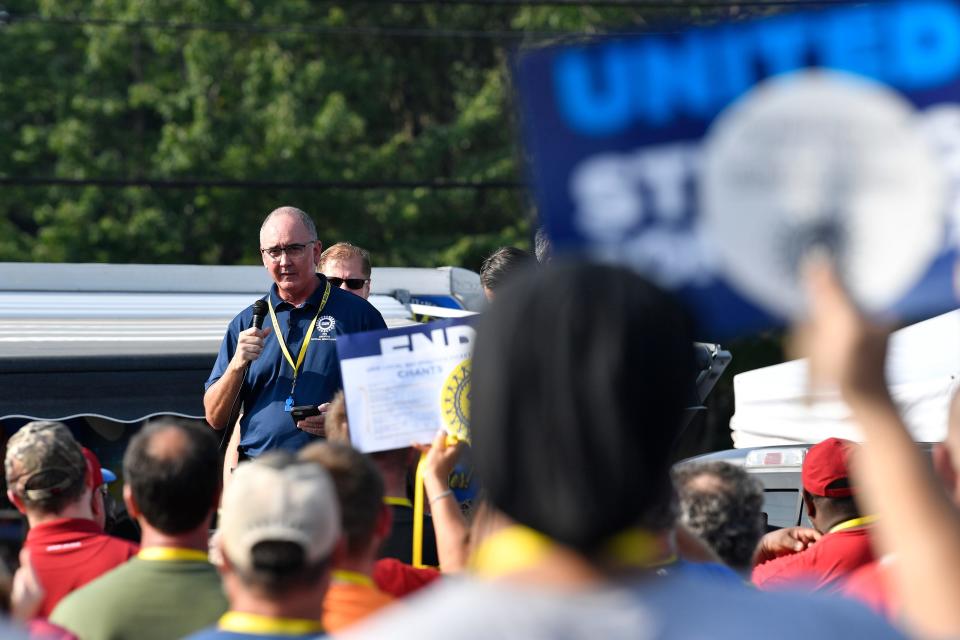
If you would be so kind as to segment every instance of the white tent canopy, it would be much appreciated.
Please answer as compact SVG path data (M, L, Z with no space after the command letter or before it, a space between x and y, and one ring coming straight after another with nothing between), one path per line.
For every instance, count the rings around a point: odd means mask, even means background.
M808 395L807 360L797 360L740 374L734 377L735 413L730 423L734 445L738 448L801 443L815 443L832 436L862 441L862 436L850 417L850 411L836 391L818 392L813 399ZM922 442L941 441L945 434L949 401L960 384L960 309L905 328L892 334L888 355L887 377L893 395L915 440Z

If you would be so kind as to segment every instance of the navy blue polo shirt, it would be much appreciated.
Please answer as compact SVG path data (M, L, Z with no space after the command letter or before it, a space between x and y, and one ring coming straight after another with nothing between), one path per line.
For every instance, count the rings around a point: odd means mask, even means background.
M337 335L387 328L378 311L367 300L332 286L327 302L314 323L325 290L326 279L319 274L320 285L303 305L295 307L279 298L276 283L268 295L273 305L279 325L266 339L264 349L259 358L251 363L242 392L243 416L240 422L241 436L240 449L253 458L271 449L297 450L317 438L298 429L284 406L292 387L293 371L283 354L275 335L278 331L282 334L292 359L296 361L305 336L313 325L309 346L298 376L294 397L294 405L318 405L330 401L336 391L342 388L341 374L336 349ZM231 321L205 388L209 389L224 373L236 350L239 333L252 325L253 307L247 307ZM274 325L268 313L263 327Z

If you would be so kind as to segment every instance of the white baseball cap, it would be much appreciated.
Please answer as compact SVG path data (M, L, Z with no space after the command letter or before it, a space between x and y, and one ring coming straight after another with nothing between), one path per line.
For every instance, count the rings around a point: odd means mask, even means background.
M329 556L340 537L340 511L333 482L326 471L316 463L298 462L288 455L277 452L265 455L252 462L241 464L237 469L224 495L220 517L220 533L224 551L231 564L242 570L253 569L252 549L259 543L269 541L281 541L295 543L303 549L306 561L312 564Z

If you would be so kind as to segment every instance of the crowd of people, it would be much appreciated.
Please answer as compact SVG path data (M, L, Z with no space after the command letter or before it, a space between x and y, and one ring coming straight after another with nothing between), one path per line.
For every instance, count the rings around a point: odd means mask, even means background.
M9 616L22 624L1 631L39 638L311 638L329 634L351 638L749 638L948 637L960 635L960 402L954 402L947 440L933 449L933 471L911 440L888 393L884 377L886 332L860 317L827 265L813 264L807 275L814 307L805 335L816 383L837 385L866 437L860 444L834 438L812 445L802 464L802 500L812 527L768 528L761 485L740 467L716 461L672 467L672 448L695 375L692 330L686 311L669 295L627 269L587 262L551 260L548 240L538 233L536 256L508 246L485 260L480 278L490 304L479 320L472 366L470 463L483 486L469 514L460 509L448 478L466 446L440 432L431 444L366 455L352 448L335 347L337 335L385 327L370 303L370 254L345 242L324 251L312 220L301 210L285 206L269 214L259 232L263 261L274 282L263 312L245 308L230 324L204 394L207 426L160 418L132 437L123 460L123 502L137 533L129 541L106 532L105 484L114 478L61 422L30 422L10 437L4 458L8 497L30 524L8 599ZM414 566L413 484L417 458L427 503L421 566ZM227 446L223 431L234 425L235 439ZM589 323L582 298L590 298Z

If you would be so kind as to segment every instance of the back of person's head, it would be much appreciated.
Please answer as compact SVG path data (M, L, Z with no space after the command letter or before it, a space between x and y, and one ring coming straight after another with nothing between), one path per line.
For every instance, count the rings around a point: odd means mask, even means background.
M405 448L371 453L369 457L373 461L386 484L393 482L394 484L405 483L412 457L412 448ZM327 437L327 442L352 446L351 441L346 411L345 397L342 391L338 391L331 401L325 416L325 425ZM404 497L407 492L404 488L403 495L394 497Z
M740 571L746 571L752 568L752 560L757 543L764 533L763 502L763 488L760 482L740 467L721 461L685 464L675 469L673 474L677 492L680 512L680 522L706 542L727 565Z
M352 447L337 443L316 442L299 451L298 459L317 463L324 467L333 480L340 506L342 530L346 538L348 555L355 556L370 550L383 510L384 484L378 469L369 458Z
M361 264L361 269L364 277L369 278L372 272L372 268L370 254L367 250L347 242L339 242L332 245L322 252L319 261L319 270L323 271L325 264L329 261L338 260L336 261L359 260Z
M855 492L849 473L849 460L857 445L853 441L831 437L812 446L807 452L802 463L801 476L802 487L810 502L816 506L817 512L823 512L828 518L841 517L856 517L860 514L854 498Z
M43 514L58 514L81 497L87 487L88 466L80 444L74 439L67 426L60 422L44 421L33 421L22 426L8 441L5 458L5 474L8 490L19 499L27 510Z
M562 263L543 270L533 270L498 293L498 302L481 319L473 358L471 407L474 462L492 504L512 519L586 553L597 551L608 538L632 526L665 529L673 524L673 490L669 471L672 445L693 381L693 342L687 315L670 296L627 269L590 263Z
M151 526L164 533L174 535L192 531L205 523L215 505L220 490L219 455L217 442L211 431L199 425L166 420L149 423L131 439L123 460L125 481L142 516Z
M246 588L264 598L277 600L293 590L316 586L328 574L331 555L340 536L340 516L335 488L327 472L317 463L295 460L290 453L274 451L239 466L224 494L220 518L219 542L225 561Z
M370 453L370 457L383 476L402 477L406 485L412 462L415 458L415 453L412 448L407 448L388 450Z
M507 282L523 271L530 268L537 263L527 251L514 247L501 247L483 261L480 272L481 283L485 290L496 291Z

